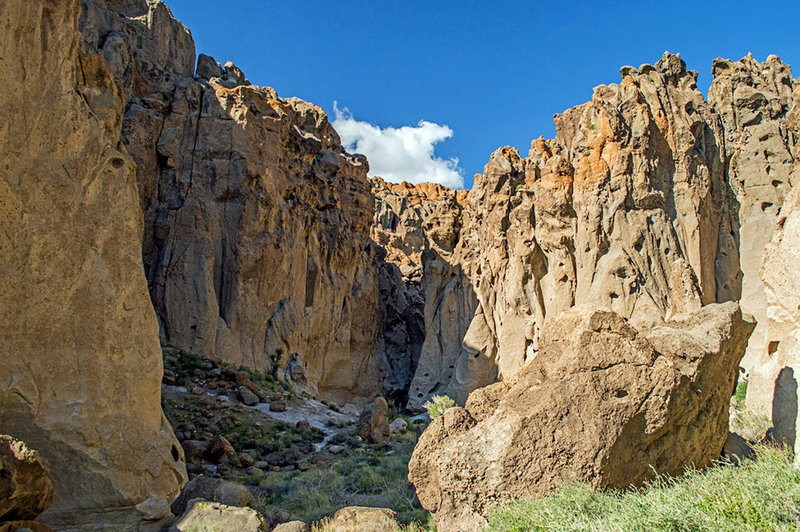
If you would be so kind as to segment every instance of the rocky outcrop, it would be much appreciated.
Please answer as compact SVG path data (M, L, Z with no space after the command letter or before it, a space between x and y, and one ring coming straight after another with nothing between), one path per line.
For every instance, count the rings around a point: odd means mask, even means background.
M795 456L800 458L800 442L797 437L800 426L800 388L797 383L800 376L800 271L797 267L800 263L800 190L795 189L786 198L771 241L765 248L761 272L766 302L766 325L764 329L767 353L751 371L748 388L748 402L766 403L763 409L773 422L775 439L795 449Z
M722 119L725 133L724 142L729 181L739 202L739 233L741 269L743 273L741 301L742 312L753 316L757 323L742 364L749 373L760 371L758 367L771 365L767 338L768 306L760 273L764 248L770 241L774 227L788 192L800 183L800 164L797 159L800 139L800 108L795 105L800 85L793 81L790 67L772 54L762 64L749 55L737 62L717 58L712 68L714 80L709 91L709 101ZM772 394L756 390L747 397L748 406L768 414Z
M103 57L79 53L78 1L38 2L7 0L0 4L0 114L3 118L0 130L0 301L0 405L0 432L22 439L48 461L56 499L41 519L57 527L103 526L119 530L146 517L157 520L165 516L186 477L180 448L160 406L161 355L156 318L151 306L141 265L142 215L138 203L133 162L119 144L124 98Z
M623 488L641 484L655 474L682 474L687 466L704 467L719 457L728 435L728 404L752 325L744 323L736 303L706 306L691 314L676 315L670 322L637 328L612 311L583 306L573 308L549 320L542 330L537 358L509 378L471 393L465 408L453 407L434 420L421 437L409 465L409 479L415 484L421 505L433 513L438 531L478 531L486 524L487 511L502 500L539 497L562 485L581 480L595 487Z
M657 64L621 68L622 82L595 88L592 101L555 117L557 136L553 141L535 140L526 159L509 147L497 150L463 201L464 208L441 210L424 222L445 237L446 247L426 263L427 250L422 253L426 335L409 394L409 405L417 409L433 394L447 394L463 404L469 392L505 377L538 355L540 333L549 317L584 302L611 309L636 324L646 324L711 303L739 299L741 278L738 260L738 204L727 182L722 121L696 88L696 72L688 71L679 56L667 54Z
M137 179L144 218L144 265L163 341L204 355L273 372L311 394L342 402L355 395L371 396L381 385L382 365L374 350L379 330L377 257L368 237L374 208L364 157L347 155L322 109L295 98L281 99L273 89L253 86L232 62L222 66L208 56L200 56L194 77L194 45L190 34L159 0L83 0L85 12L81 20L84 50L101 52L126 90L127 100L121 138L137 165Z

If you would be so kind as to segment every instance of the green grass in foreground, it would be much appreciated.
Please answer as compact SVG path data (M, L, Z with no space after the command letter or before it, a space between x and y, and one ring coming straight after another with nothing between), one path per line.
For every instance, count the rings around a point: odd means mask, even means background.
M800 470L793 466L791 455L788 451L767 447L758 447L758 461L748 461L740 467L722 464L701 472L691 471L681 477L672 479L660 478L639 490L621 491L595 491L585 485L574 485L563 488L554 495L531 502L519 501L495 510L490 519L489 531L567 530L628 531L666 530L671 531L749 531L800 530Z

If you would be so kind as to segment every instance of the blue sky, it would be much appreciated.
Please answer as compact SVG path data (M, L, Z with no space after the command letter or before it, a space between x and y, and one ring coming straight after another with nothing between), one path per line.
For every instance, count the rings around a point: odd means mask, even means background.
M552 115L590 99L594 85L619 81L619 66L656 62L665 50L680 53L690 69L698 70L700 90L707 91L713 57L739 58L750 52L762 62L770 52L796 67L795 78L800 71L800 2L702 2L608 2L575 0L571 2L387 1L358 1L166 0L176 17L192 30L198 52L211 55L221 62L233 60L254 84L273 86L283 97L297 96L323 107L334 119L334 102L348 111L354 136L367 129L361 146L385 142L382 153L404 156L392 148L405 142L410 157L430 157L430 149L435 146L435 157L455 171L451 159L456 158L466 187L471 187L473 173L481 172L494 148L512 144L526 156L532 138L554 136ZM441 181L452 177L441 164L382 160L385 169L394 162L396 172L441 171ZM408 149L408 136L416 140Z

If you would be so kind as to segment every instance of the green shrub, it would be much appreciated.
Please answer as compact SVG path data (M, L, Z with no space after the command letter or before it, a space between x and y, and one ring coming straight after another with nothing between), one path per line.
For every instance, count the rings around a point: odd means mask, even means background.
M441 396L433 395L430 400L423 405L423 406L427 411L431 419L441 416L445 411L455 405L454 401L446 395Z

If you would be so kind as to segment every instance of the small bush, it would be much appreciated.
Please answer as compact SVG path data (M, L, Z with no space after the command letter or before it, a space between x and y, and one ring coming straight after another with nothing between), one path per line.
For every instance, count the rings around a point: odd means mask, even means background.
M423 405L423 406L427 411L432 420L442 415L448 409L455 405L454 401L446 395L441 396L433 395L430 400Z

